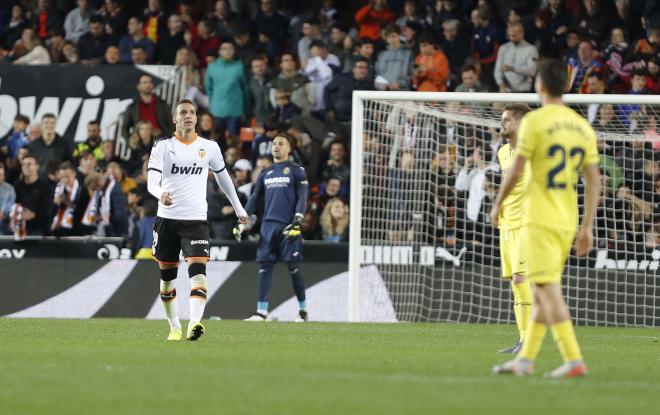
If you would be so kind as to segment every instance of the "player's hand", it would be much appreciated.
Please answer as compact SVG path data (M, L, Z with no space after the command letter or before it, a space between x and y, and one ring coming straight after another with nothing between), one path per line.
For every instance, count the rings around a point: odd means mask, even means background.
M160 200L163 205L168 206L172 205L173 201L172 200L172 194L169 192L163 192L161 195L161 196Z
M241 223L239 223L232 229L232 233L235 239L240 243L242 239L242 235L245 229L245 224Z
M495 204L493 204L490 214L491 216L491 222L494 227L497 227L499 224L499 205Z
M591 228L580 228L577 235L574 245L575 254L578 256L583 256L587 255L593 246L593 236Z
M283 231L283 235L289 239L289 240L293 240L297 238L301 235L301 230L300 226L303 216L302 214L296 214L292 223L286 226Z

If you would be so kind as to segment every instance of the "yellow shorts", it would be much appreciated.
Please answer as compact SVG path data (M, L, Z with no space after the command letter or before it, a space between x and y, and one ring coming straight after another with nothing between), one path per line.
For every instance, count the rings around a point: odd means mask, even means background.
M513 229L500 229L500 251L502 276L506 279L511 279L514 274L527 275L527 264L524 258L521 254L520 246L521 236L521 228L517 228Z
M528 276L531 281L537 284L560 283L563 275L563 271L575 237L575 232L563 230L553 229L532 225L527 225L522 228L521 251L528 263Z

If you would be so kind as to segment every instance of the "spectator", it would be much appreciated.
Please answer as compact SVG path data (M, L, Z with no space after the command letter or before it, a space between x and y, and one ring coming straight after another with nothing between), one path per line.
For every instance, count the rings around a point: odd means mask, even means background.
M347 242L349 229L348 225L349 217L349 210L347 205L339 198L332 198L327 203L321 215L320 222L323 236L323 240L335 242Z
M238 16L234 13L226 0L216 0L214 7L214 12L212 16L215 24L215 30L218 36L223 39L231 37L232 33L232 27L238 23Z
M64 22L64 28L66 35L64 39L77 43L84 34L88 32L90 19L92 17L93 11L90 4L90 0L76 0L77 7L73 9L68 13Z
M641 113L641 106L638 104L618 104L616 107L616 112L623 123L629 130L631 133L637 126L637 122ZM643 70L638 70L633 72L631 80L631 86L628 92L629 95L646 95L648 92L646 88L646 72Z
M167 20L167 31L163 32L158 43L159 49L159 60L162 65L174 65L177 52L181 48L186 46L184 38L184 28L180 15L175 13L169 16Z
M424 16L418 11L417 2L416 0L405 0L404 5L404 14L396 20L396 24L402 33L406 27L407 23L413 22L419 25L422 29L433 24L430 18Z
M142 202L141 210L139 208L139 219L136 223L132 233L131 244L131 250L133 258L138 259L153 259L152 251L153 241L153 230L156 218L158 206L158 202L153 198L148 198Z
M632 61L645 61L656 55L660 52L660 27L652 27L646 32L648 33L647 38L640 39L636 42L631 55L627 60Z
M139 121L134 129L128 141L129 148L131 149L131 154L129 172L132 174L136 173L142 166L145 160L148 159L153 143L153 134L152 136L153 128L150 122L144 121Z
M126 237L128 230L128 217L127 212L126 199L119 185L118 186L112 177L107 177L99 173L89 173L85 179L85 186L91 195L90 202L86 208L82 221L82 224L87 234L92 234L96 236L119 237Z
M595 72L602 74L604 70L603 66L600 62L593 58L593 47L591 43L585 39L579 42L578 55L577 59L570 59L567 66L568 74L569 91L572 93L586 93L587 85L586 81L590 73Z
M358 38L368 38L374 41L379 41L381 34L381 27L389 23L394 22L395 16L393 12L388 9L387 0L370 0L369 4L359 9L355 15L355 20L359 27Z
M38 157L39 166L41 166L40 173L45 178L47 169L49 165L59 166L63 161L71 159L72 151L69 141L65 139L56 133L56 126L57 120L54 114L47 113L42 116L41 123L41 129L42 133L40 138L31 142L28 146L30 153Z
M609 18L607 11L601 9L601 0L582 0L583 8L581 12L576 18L574 22L573 27L581 36L590 38L600 44L606 35L609 24Z
M219 140L219 136L216 128L215 127L215 122L213 117L210 113L206 112L201 112L198 114L199 124L198 122L199 129L199 133L202 137L218 142ZM221 148L222 152L227 149Z
M102 19L100 16L94 15L89 20L89 31L81 36L78 44L79 56L83 64L100 63L104 56L106 49L111 45L111 38L104 32Z
M597 72L593 72L588 75L586 82L587 82L587 87L584 93L591 94L602 94L606 93L605 83L603 79L601 74ZM589 122L593 124L597 116L598 112L599 104L593 103L588 105L587 110L587 118Z
M48 35L48 33L54 30L58 30L62 28L62 21L59 14L52 6L50 0L37 0L37 5L36 14L33 15L33 19L35 31L38 38L43 41Z
M16 204L20 206L19 210L25 222L25 231L30 235L45 235L48 224L48 211L51 204L52 193L46 181L39 176L40 165L37 157L33 155L27 154L21 161L21 166L22 176L18 179L14 185L16 196ZM14 212L16 216L20 216L15 207Z
M158 44L163 33L166 32L166 18L160 0L148 0L147 8L143 11L144 19L144 26L143 31L145 36L153 42L153 44Z
M7 49L12 49L15 43L21 38L23 29L28 25L28 21L25 15L25 8L20 4L15 4L12 8L10 20L5 25L0 38L4 38L4 44L0 43L0 50L3 46Z
M132 129L139 121L149 121L154 129L153 135L157 136L170 133L172 129L170 112L166 103L153 94L153 81L150 75L144 74L139 77L139 81L137 85L138 96L133 101L125 110L122 126L122 133L124 137L129 137Z
M242 63L234 59L234 45L229 41L223 41L220 48L220 54L221 58L212 63L207 69L205 80L205 86L209 99L209 108L215 119L221 142L226 140L226 132L230 131L231 141L239 136L241 118L245 112L247 86Z
M132 63L132 52L135 46L142 46L146 52L147 58L147 62L152 62L154 53L154 44L149 38L145 37L143 32L144 26L144 20L138 16L133 16L129 18L127 27L128 33L122 37L119 43L120 55L121 63L128 64Z
M477 8L476 23L472 33L472 40L471 49L473 57L478 59L482 70L481 75L484 82L491 88L495 86L495 81L493 73L499 47L502 43L504 38L501 27L492 19L491 11L487 5Z
M372 83L375 76L374 42L371 39L367 38L358 39L356 44L355 53L345 59L343 71L341 72L348 72L352 70L357 60L365 59L368 65L368 76Z
M523 25L520 23L513 23L507 28L508 36L510 41L501 46L498 51L494 72L494 78L499 88L500 92L531 92L537 70L538 52L535 46L525 41Z
M19 149L27 146L29 142L26 132L28 126L30 122L29 118L24 115L20 114L15 116L12 129L8 136L6 143L5 142L6 148L1 149L9 159L17 159Z
M450 81L453 86L457 85L460 81L458 77L464 64L469 52L468 46L462 37L459 36L459 30L460 24L458 20L453 19L442 22L443 41L440 43L440 47L447 58L450 66Z
M134 45L131 51L131 63L134 65L145 65L148 63L147 60L147 53L144 47L139 45Z
M419 53L419 49L417 41L418 36L424 31L423 26L413 21L409 21L405 26L402 32L401 32L403 36L404 46L412 51L414 57Z
M126 32L128 21L128 19L122 8L119 0L105 0L103 7L99 11L99 15L101 15L104 21L104 29L107 35L109 35L113 40L113 42L118 42Z
M339 193L341 189L341 179L338 177L330 177L325 180L324 185L320 191L315 195L311 198L311 202L309 208L314 211L320 213L324 211L326 205L330 199L336 198L340 198Z
M547 6L539 12L535 19L535 28L537 32L540 45L540 51L543 56L554 57L558 57L560 51L565 43L568 30L571 25L571 17L564 7L563 0L549 0Z
M93 120L88 122L87 127L87 138L85 142L79 143L75 146L72 156L74 160L78 160L80 156L83 152L90 152L97 160L101 160L103 156L101 148L101 141L102 143L100 124L98 120Z
M48 50L51 61L51 63L63 63L65 59L62 53L63 48L66 41L65 41L63 32L59 31L50 32L50 36L45 42L48 46Z
M477 70L474 65L467 64L461 68L461 75L462 83L456 87L455 92L487 92L489 91L488 87L479 80L479 76Z
M105 169L106 174L112 177L115 182L121 189L125 196L127 196L129 191L137 187L137 184L134 179L127 175L126 171L116 162L109 162Z
M261 0L260 5L260 10L253 22L252 21L253 32L261 46L265 48L268 56L271 60L281 55L286 42L287 34L288 21L275 7L274 0Z
M19 58L13 61L13 64L18 65L44 65L52 63L50 57L48 50L45 47L41 45L41 41L34 29L27 27L22 31L21 42L25 47L26 53Z
M116 65L120 63L120 52L118 47L113 45L109 45L106 49L103 60L101 63L107 65Z
M84 186L78 179L75 166L70 161L65 161L59 167L58 175L59 179L54 191L53 202L55 206L55 214L51 222L50 228L50 232L57 236L73 236L82 235L81 222L82 216L86 207L89 202L89 195Z
M305 213L301 222L301 234L304 240L322 240L323 236L322 231L319 226L318 222L318 218L317 211L311 210L305 211Z
M348 198L349 194L350 178L350 168L345 160L346 152L344 144L340 141L336 141L330 145L329 154L329 158L326 163L322 168L321 175L321 179L325 182L330 178L339 178L341 182L341 189L339 193L340 197Z
M8 224L8 220L12 205L14 205L16 198L16 194L13 186L6 181L6 172L4 164L0 162L0 235L6 235L10 234Z
M291 125L293 118L298 116L301 114L301 110L290 101L290 94L285 91L276 91L276 107L273 115L282 129L288 129Z
M234 30L233 37L235 45L236 51L235 55L244 65L248 66L252 58L257 54L264 54L265 50L261 48L251 35L247 27L242 26ZM269 61L266 57L265 61Z
M62 48L63 64L80 64L79 52L77 46L71 42L66 42Z
M354 90L374 90L373 85L369 77L369 69L368 62L364 59L354 61L354 66L350 74L342 74L336 75L330 83L325 87L324 94L324 98L327 111L327 119L335 128L337 133L344 137L350 137L350 125L352 113L352 95Z
M109 163L114 162L118 162L122 161L116 156L115 146L115 142L109 139L102 141L101 147L103 154L103 159L98 161L97 165L98 165L99 170L103 171Z
M341 63L345 63L348 56L351 52L352 48L352 39L347 34L347 28L339 24L333 24L331 28L329 39L328 49L330 53L338 57Z
M379 53L376 65L376 77L375 84L378 89L383 90L409 90L413 61L412 53L409 49L402 47L397 25L391 24L385 28L385 38L388 45L388 49Z
M415 89L419 91L434 92L445 92L447 89L447 84L449 77L449 64L447 58L441 50L437 49L434 41L432 37L429 33L425 33L420 36L419 40L420 54L416 56L412 82Z
M302 30L303 35L298 42L297 46L298 58L300 59L301 67L304 69L307 64L307 62L310 58L310 47L312 42L316 40L322 40L319 20L314 18L315 19L310 19L303 23Z
M250 181L242 185L238 189L238 191L244 194L248 199L252 192L254 183L259 176L263 170L271 166L272 164L271 158L268 156L260 156L256 159L256 163L254 165L254 169L250 168L251 172L251 176Z
M251 179L250 173L252 170L252 164L246 159L238 159L234 164L232 168L232 178L234 185L237 189L249 183ZM249 194L245 196L249 197Z
M98 161L96 157L92 153L88 152L82 152L79 159L79 164L77 170L77 176L80 183L82 184L84 183L84 179L89 173L97 171L97 165Z
M267 63L264 57L254 57L250 63L252 75L249 84L250 96L249 94L250 103L247 107L251 109L250 114L255 117L257 125L262 126L267 116L271 111L269 97L267 73Z
M312 113L320 119L324 119L326 106L323 99L324 89L332 80L334 72L339 70L341 64L338 58L334 55L330 54L325 43L319 40L315 40L310 45L310 53L311 57L304 69L304 72L309 78L314 85L315 95L314 104L312 108Z
M642 37L643 27L638 23L636 14L630 8L630 4L629 0L615 0L614 2L615 8L615 14L610 18L609 27L616 28L621 28L623 36L628 39L638 39Z
M271 81L269 92L271 107L276 107L275 96L277 90L281 90L291 93L291 102L301 109L303 114L308 115L313 107L316 97L314 85L304 74L298 72L296 60L292 54L285 53L281 58L280 67L281 71L277 77Z
M265 122L263 128L257 129L258 130L252 144L252 153L253 157L252 160L253 167L257 162L260 157L270 157L271 153L272 141L279 131L280 127L277 123L276 118L272 117L268 117Z
M220 39L215 34L214 26L211 20L207 19L202 19L197 25L197 36L193 36L191 46L192 49L195 53L199 61L200 68L202 69L207 67L207 58L211 51L217 51L220 47Z

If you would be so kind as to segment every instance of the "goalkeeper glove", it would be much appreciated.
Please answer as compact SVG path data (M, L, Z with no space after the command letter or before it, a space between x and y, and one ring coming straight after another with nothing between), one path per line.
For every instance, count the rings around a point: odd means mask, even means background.
M243 224L238 224L232 229L232 233L235 239L239 242L241 242L242 238L242 235L245 229L245 225Z
M290 240L294 240L301 235L301 231L300 226L303 216L302 214L296 213L293 222L285 227L282 234Z

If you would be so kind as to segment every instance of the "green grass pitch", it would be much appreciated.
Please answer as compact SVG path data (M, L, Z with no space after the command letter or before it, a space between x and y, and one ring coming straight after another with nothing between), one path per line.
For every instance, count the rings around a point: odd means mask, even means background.
M582 414L657 414L660 409L660 346L656 329L578 328L577 333L591 370L589 378L566 381L545 381L540 374L561 364L549 335L537 365L537 374L528 378L501 377L490 374L492 365L507 359L495 351L515 340L515 326L454 324L393 324L249 323L233 321L205 321L207 334L197 342L166 342L167 322L125 319L57 320L0 319L0 414L244 414L259 415L282 414Z

